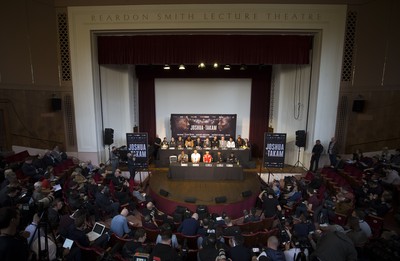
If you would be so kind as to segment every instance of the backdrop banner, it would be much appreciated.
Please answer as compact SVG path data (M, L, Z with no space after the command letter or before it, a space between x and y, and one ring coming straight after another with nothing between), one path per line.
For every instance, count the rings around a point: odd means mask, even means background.
M286 141L286 133L265 133L264 136L264 168L283 168L284 166L285 153Z
M236 134L236 124L237 114L171 114L171 132L173 137L177 137L182 136L184 139L189 136L194 137L199 137L203 139L208 136L220 136L218 137L225 136L226 138L233 137L235 140Z
M135 159L134 164L135 168L138 169L144 168L142 169L148 168L148 133L126 133L127 147L127 152L131 153Z

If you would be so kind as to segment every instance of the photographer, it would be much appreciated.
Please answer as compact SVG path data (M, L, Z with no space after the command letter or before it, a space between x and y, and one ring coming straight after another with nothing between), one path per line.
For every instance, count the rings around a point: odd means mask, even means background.
M264 256L265 257L269 259L267 260L274 261L286 261L284 253L280 250L278 249L279 247L279 241L277 237L276 236L272 236L268 238L267 247L257 258L257 260L265 260Z
M274 192L271 190L263 190L258 196L262 203L262 209L265 218L269 218L272 217L277 216L282 209L280 205L278 200L274 196Z
M308 257L309 253L307 246L308 245L305 245L295 237L292 237L292 239L290 242L284 243L285 249L284 254L287 261L291 260L296 261L306 261Z

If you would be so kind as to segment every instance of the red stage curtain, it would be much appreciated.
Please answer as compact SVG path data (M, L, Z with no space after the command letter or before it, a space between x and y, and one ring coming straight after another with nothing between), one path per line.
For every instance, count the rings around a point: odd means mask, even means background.
M264 133L268 130L269 115L270 87L272 66L250 66L244 71L233 70L229 71L217 70L199 70L196 66L188 67L184 72L176 70L163 70L161 66L136 66L136 74L139 80L139 127L141 132L148 132L150 144L153 144L156 132L155 111L155 92L154 79L157 78L246 78L252 78L251 98L249 139L252 145L252 155L255 157L262 157L263 153Z
M216 62L224 64L309 64L309 53L312 48L312 42L313 36L307 35L136 35L134 36L98 36L98 56L99 64L134 64L138 65L159 64L198 64L202 62L209 64Z

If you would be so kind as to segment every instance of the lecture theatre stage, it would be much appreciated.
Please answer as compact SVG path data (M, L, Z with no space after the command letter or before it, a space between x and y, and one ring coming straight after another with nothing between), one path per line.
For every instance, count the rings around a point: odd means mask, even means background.
M223 211L233 218L243 217L243 210L254 207L261 188L260 178L257 173L251 172L243 172L243 180L185 180L168 178L168 170L154 170L149 181L149 192L155 203L158 208L165 213L172 215L177 206L184 206L195 212L198 205L206 205L208 209L209 213L213 213L222 214Z

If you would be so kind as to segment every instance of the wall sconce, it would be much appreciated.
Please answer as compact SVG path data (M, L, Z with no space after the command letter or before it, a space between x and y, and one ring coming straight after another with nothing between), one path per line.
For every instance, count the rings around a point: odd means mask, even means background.
M179 70L185 70L185 68L184 64L182 64L179 66Z
M243 71L247 69L247 66L244 64L242 64L240 68L241 71Z
M198 68L205 68L206 67L204 63L202 61L198 66Z
M165 70L170 70L170 66L167 64L165 64L163 68Z
M213 65L213 68L218 68L219 64L218 66L218 63L215 62Z
M231 68L229 64L227 64L224 66L224 70L230 70Z

